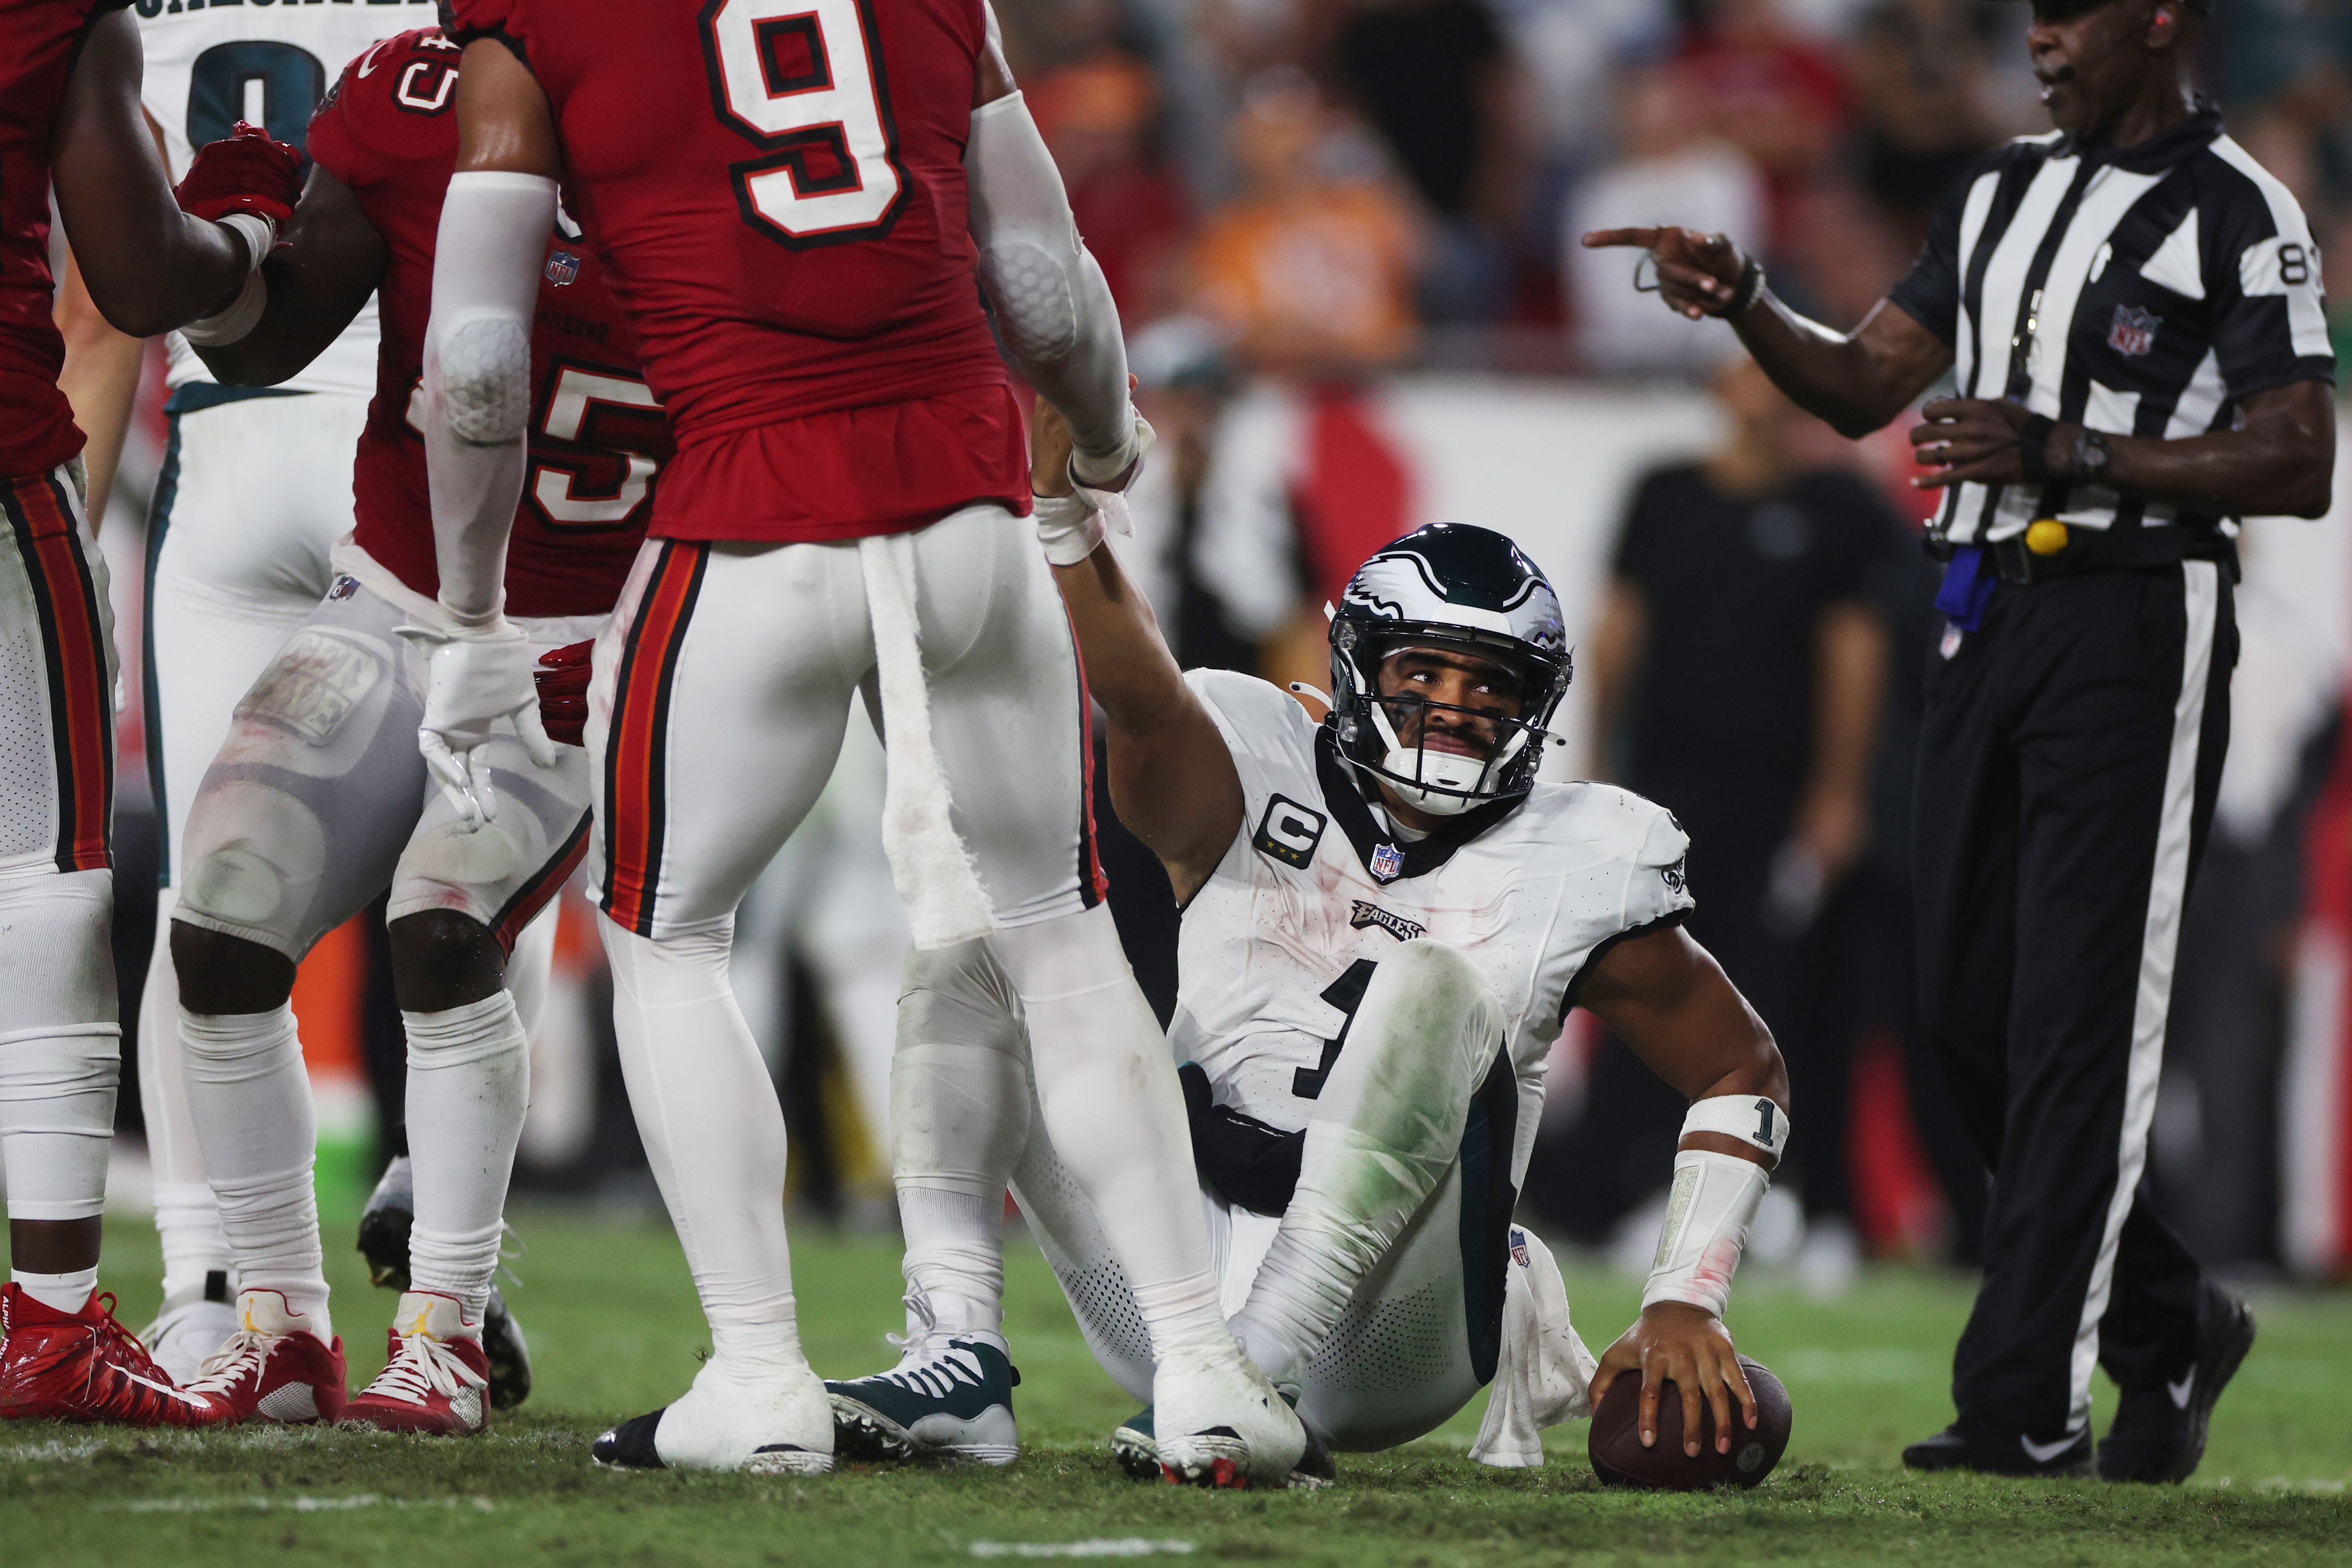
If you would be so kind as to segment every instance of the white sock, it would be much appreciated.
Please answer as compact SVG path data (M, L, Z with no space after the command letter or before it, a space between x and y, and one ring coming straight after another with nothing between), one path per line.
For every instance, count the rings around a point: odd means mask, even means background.
M158 939L145 980L137 1032L139 1088L154 1187L155 1223L163 1252L164 1308L168 1310L204 1300L212 1275L223 1275L226 1300L234 1300L231 1259L188 1106L179 1027L179 997L168 940ZM156 930L167 934L176 891L160 889Z
M322 1342L332 1343L314 1184L316 1114L291 1008L262 1013L199 1016L182 1009L180 1018L188 1101L242 1291L268 1290L282 1294L290 1312L307 1318Z
M487 998L437 1013L402 1012L407 1042L406 1115L415 1191L410 1250L412 1289L455 1297L467 1323L480 1323L499 1257L504 1204L529 1096L529 1052L526 1036L511 996L502 989Z
M911 1294L922 1298L938 1330L952 1333L982 1333L1002 1339L1002 1228L1004 1201L1001 1191L992 1201L962 1192L901 1185L898 1189L899 1215L905 1240L904 1273ZM922 1326L910 1314L908 1334L913 1338Z
M1181 1094L1164 1036L1131 974L1107 906L992 935L987 940L1021 999L1046 1132L1064 1163L1087 1194L1115 1252L1160 1359L1178 1348L1230 1348L1234 1342L1222 1313Z
M597 924L614 974L615 1030L624 1077L647 1158L684 1248L718 1354L734 1366L803 1367L782 1209L786 1132L775 1089L728 981L731 928L656 943L600 917Z
M87 1269L59 1273L42 1273L11 1269L12 1281L34 1299L55 1311L71 1314L80 1314L97 1287L98 1270L95 1263Z

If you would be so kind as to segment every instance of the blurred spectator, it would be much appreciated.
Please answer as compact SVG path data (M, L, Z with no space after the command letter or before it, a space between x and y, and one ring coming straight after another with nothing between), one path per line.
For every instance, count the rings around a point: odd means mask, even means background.
M1384 178L1351 121L1328 105L1303 72L1268 72L1250 83L1232 134L1242 183L1237 193L1210 214L1192 252L1192 307L1231 334L1237 355L1258 369L1313 373L1346 372L1391 364L1408 355L1419 335L1412 293L1423 246L1419 227L1404 197Z
M1755 248L1763 238L1764 188L1753 167L1738 149L1714 136L1687 74L1673 68L1653 68L1622 73L1618 85L1622 162L1588 181L1569 208L1564 247L1566 278L1579 356L1589 368L1605 374L1701 376L1736 346L1729 325L1717 320L1691 321L1627 295L1624 251L1586 251L1575 237L1589 229L1674 223L1729 235L1745 248Z
M1575 172L1609 152L1617 117L1611 88L1635 61L1658 56L1671 47L1677 24L1672 6L1664 0L1495 0L1497 18L1532 81L1533 132L1540 150L1567 172Z
M1804 984L1819 914L1868 846L1874 749L1887 679L1889 630L1876 594L1887 562L1910 547L1908 533L1874 491L1848 470L1806 465L1800 451L1804 418L1744 355L1726 362L1713 383L1729 426L1724 440L1704 461L1654 470L1635 491L1587 665L1596 695L1594 777L1613 777L1673 810L1692 836L1693 935L1714 954L1779 1038L1808 1130L1790 1161L1828 1268L1849 1270L1855 1248L1847 1215L1843 1128L1849 1039L1818 1022ZM1571 1228L1597 1239L1663 1182L1685 1105L1613 1039L1596 1055L1585 1111L1561 1154L1552 1189Z
M1862 17L1848 59L1861 127L1863 186L1896 226L1906 258L1924 242L1931 215L1944 193L1997 138L1985 94L1984 44L1978 29L1978 14L1989 9L1972 0L1879 0Z
M1388 146L1434 217L1433 256L1421 281L1423 308L1434 320L1490 321L1507 315L1514 297L1513 250L1526 220L1532 170L1532 83L1483 0L1359 0L1360 8L1341 26L1333 48L1339 78Z
M1848 115L1848 92L1839 63L1830 51L1786 26L1775 0L1699 0L1698 19L1676 57L1692 79L1697 99L1717 134L1741 147L1764 177L1769 205L1768 249L1777 255L1794 239L1798 198L1830 162Z
M1178 271L1192 214L1185 188L1157 155L1158 93L1152 73L1139 59L1107 48L1081 62L1055 70L1026 90L1027 100L1065 181L1074 215L1130 329L1167 313L1176 302Z

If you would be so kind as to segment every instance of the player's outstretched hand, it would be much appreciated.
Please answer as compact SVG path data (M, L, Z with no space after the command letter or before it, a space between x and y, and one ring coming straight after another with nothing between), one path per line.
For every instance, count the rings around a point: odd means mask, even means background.
M250 214L282 226L291 216L301 193L301 153L294 147L276 141L263 129L239 120L227 138L199 147L174 195L181 208L194 216L216 221L232 214Z
M531 653L520 632L500 617L481 627L439 629L404 625L396 630L425 656L428 685L418 745L432 775L461 818L472 828L494 820L496 808L488 760L483 750L498 720L509 719L534 765L554 767L560 755L541 725Z
M1731 1337L1718 1318L1698 1306L1663 1301L1649 1306L1601 1359L1590 1392L1594 1409L1622 1371L1638 1370L1643 1379L1638 1430L1644 1448L1656 1442L1659 1401L1665 1383L1673 1383L1682 1400L1684 1447L1688 1457L1698 1455L1702 1406L1711 1407L1717 1451L1728 1454L1732 1445L1731 1404L1736 1399L1743 1411L1742 1426L1753 1429L1759 1421L1756 1399L1740 1367Z
M541 721L549 738L560 745L583 747L593 640L586 640L551 651L541 657L533 672Z
M1654 261L1660 294L1668 307L1691 319L1728 314L1737 300L1748 259L1727 236L1672 226L1619 228L1587 232L1580 239L1586 248L1632 247L1648 250Z
M1121 490L1133 480L1156 438L1151 426L1139 413L1134 415L1134 456L1111 489L1096 489L1080 477L1073 459L1073 434L1060 413L1041 396L1036 402L1030 426L1034 520L1048 562L1060 568L1081 564L1100 544L1108 529L1132 535L1133 526ZM1136 377L1129 376L1129 391L1135 389Z

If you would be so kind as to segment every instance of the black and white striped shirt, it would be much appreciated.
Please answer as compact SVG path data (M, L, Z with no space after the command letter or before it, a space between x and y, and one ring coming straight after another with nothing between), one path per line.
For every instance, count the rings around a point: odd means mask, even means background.
M2296 199L2224 132L2218 110L2201 100L2189 120L2130 150L2084 148L2062 133L2020 139L1990 152L1945 202L1917 263L1889 296L1895 304L1953 346L1960 396L2016 399L2036 413L2115 434L2174 439L2230 427L2247 395L2296 381L2335 379L2316 248ZM2094 529L2170 526L2219 529L2228 519L2092 486L1964 486L1950 490L1935 529L1952 545L2009 538L2041 517Z

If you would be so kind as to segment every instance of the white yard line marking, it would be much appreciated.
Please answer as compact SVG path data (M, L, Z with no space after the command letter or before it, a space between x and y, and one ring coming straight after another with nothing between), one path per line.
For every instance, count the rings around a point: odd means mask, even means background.
M970 1543L970 1553L976 1557L1070 1558L1139 1557L1160 1554L1185 1555L1195 1552L1195 1543L1188 1540L1132 1538L1097 1538L1065 1542L1013 1542L978 1541Z
M93 1511L139 1513L195 1513L223 1511L286 1512L305 1513L343 1511L373 1508L408 1509L415 1508L472 1509L478 1511L494 1511L499 1505L487 1497L409 1499L363 1493L324 1496L299 1494L289 1497L165 1497L93 1504Z

